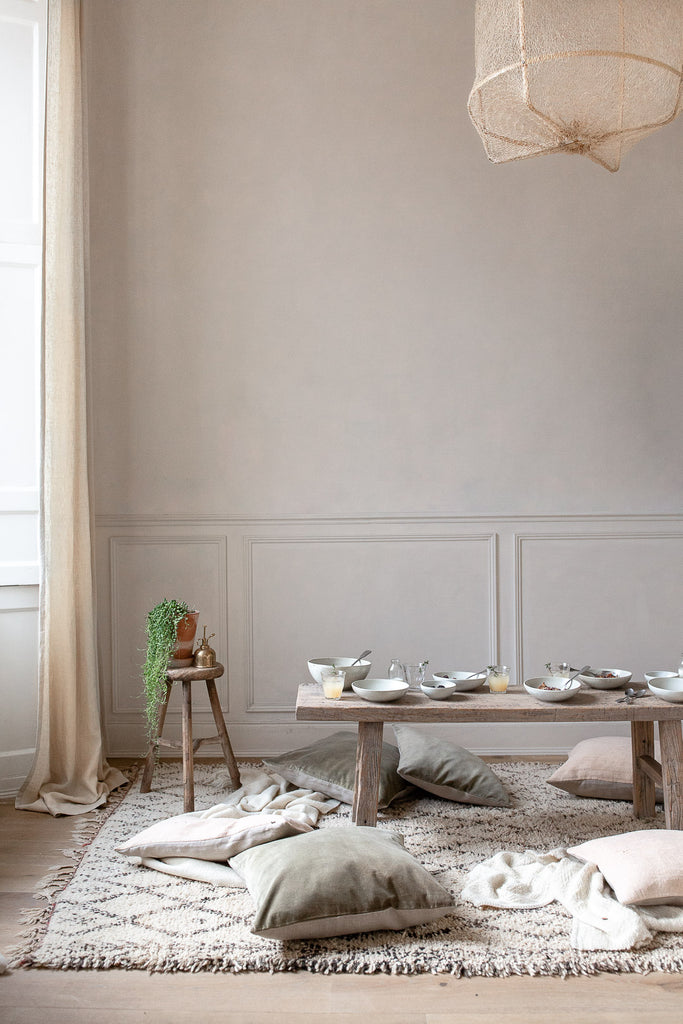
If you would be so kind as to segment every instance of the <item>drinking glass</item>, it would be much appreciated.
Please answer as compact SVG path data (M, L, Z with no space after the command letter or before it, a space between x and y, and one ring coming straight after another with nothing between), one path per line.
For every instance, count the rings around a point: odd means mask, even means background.
M329 699L337 699L341 698L344 686L346 673L344 669L332 667L325 669L321 675L321 679L324 696Z
M510 670L508 666L502 665L489 666L488 683L490 692L502 693L506 692L508 688L510 677Z
M424 681L425 677L425 671L429 661L424 661L416 664L404 664L405 678L409 685L409 688L414 689L419 687Z
M566 662L560 662L558 663L548 663L546 666L550 675L553 676L569 676L571 673L570 665Z

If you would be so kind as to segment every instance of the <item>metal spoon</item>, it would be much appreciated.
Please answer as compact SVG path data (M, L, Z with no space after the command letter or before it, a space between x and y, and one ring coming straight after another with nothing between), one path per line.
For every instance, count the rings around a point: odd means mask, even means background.
M580 675L586 673L586 670L591 667L588 665L580 669L574 671L572 675L567 678L564 682L564 685L560 689L564 690L569 688L572 681Z
M636 690L630 687L624 691L624 696L616 701L619 703L624 702L631 704L634 699L642 697L648 696L649 692L648 690L643 688Z
M370 650L366 650L354 661L350 667L352 667L365 658L373 651Z

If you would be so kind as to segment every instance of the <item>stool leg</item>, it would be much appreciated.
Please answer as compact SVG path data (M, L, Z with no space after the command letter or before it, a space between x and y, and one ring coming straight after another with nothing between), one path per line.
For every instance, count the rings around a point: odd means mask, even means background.
M169 703L171 693L172 685L171 681L167 679L165 696L160 708L157 729L157 735L155 739L150 741L141 782L140 792L144 794L150 792L152 780L155 764L158 741L161 736Z
M234 788L239 788L241 784L240 772L236 762L224 720L214 679L205 680L212 711L224 756Z
M184 793L184 812L194 811L194 788L193 765L191 683L183 680L182 739Z

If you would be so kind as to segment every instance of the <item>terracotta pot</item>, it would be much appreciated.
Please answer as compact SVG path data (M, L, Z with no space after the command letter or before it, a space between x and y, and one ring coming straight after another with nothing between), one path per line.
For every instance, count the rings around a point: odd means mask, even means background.
M176 632L177 642L169 662L169 667L182 667L192 664L194 642L198 626L199 612L193 611L186 614L184 618L179 621Z

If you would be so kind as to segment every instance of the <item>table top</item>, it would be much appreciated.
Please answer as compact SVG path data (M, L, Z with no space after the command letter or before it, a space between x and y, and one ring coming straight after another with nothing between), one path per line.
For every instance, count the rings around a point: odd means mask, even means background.
M522 686L513 686L504 694L491 693L483 687L475 691L456 693L443 701L432 700L420 691L409 691L396 702L368 702L351 691L344 691L340 699L325 699L320 686L314 683L306 683L299 686L296 707L296 719L302 721L373 722L511 722L644 721L677 720L683 719L683 703L666 703L653 695L635 700L631 703L616 703L624 688L612 690L594 690L583 686L571 699L561 702L543 702L529 695ZM631 682L630 686L636 689L644 687L645 683Z

